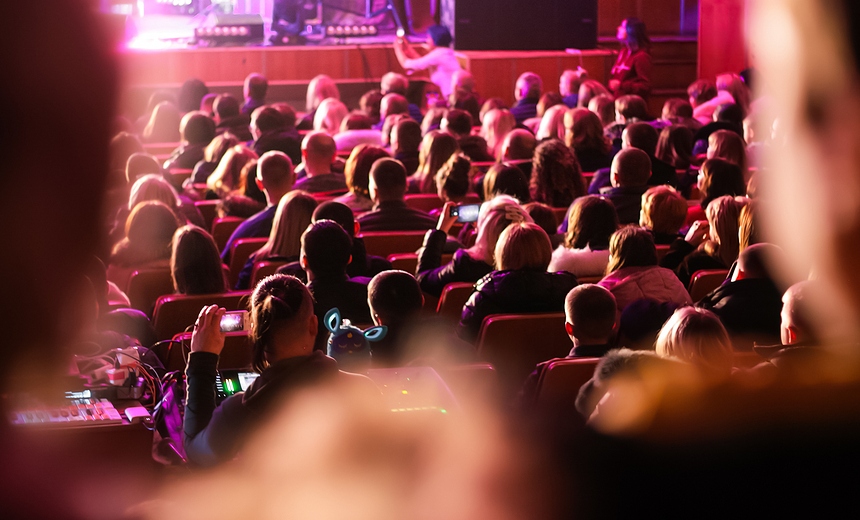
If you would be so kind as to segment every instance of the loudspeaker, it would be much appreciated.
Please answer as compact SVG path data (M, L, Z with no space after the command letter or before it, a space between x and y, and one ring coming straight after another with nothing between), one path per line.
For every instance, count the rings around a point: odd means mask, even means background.
M448 27L454 37L454 48L458 50L563 50L567 48L590 49L597 47L597 0L441 0L440 19L442 24Z

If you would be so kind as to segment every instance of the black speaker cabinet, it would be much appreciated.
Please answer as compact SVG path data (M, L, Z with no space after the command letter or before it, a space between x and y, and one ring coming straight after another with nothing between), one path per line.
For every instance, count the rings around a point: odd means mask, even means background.
M442 24L448 27L454 37L454 48L458 50L562 50L567 48L590 49L597 47L597 0L441 0L440 19Z

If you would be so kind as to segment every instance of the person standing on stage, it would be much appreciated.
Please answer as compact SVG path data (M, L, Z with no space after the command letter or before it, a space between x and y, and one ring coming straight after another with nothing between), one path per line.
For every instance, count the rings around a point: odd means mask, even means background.
M435 25L428 28L428 36L424 46L430 51L421 57L403 36L398 36L394 45L394 51L401 66L408 70L420 70L425 69L429 71L431 81L439 87L445 100L450 95L452 76L461 68L453 50L450 46L453 39L448 29L441 25Z
M647 99L651 89L650 77L652 66L652 58L650 54L650 40L647 35L644 22L636 18L627 18L621 22L617 30L617 39L624 45L611 71L611 78L608 84L609 89L616 96L631 94L635 94Z

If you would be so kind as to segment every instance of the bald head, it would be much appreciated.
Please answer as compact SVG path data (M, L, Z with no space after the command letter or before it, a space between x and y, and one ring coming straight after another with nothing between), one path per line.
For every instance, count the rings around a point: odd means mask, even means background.
M251 73L246 77L243 88L243 93L246 99L252 99L256 101L264 101L267 91L268 83L266 78L260 74L256 73Z
M295 182L296 178L292 162L288 156L282 152L278 151L269 151L262 155L257 162L257 180L259 185L265 194L269 205L276 204L281 198L285 194L291 190Z
M649 156L644 151L634 148L628 148L620 151L614 158L611 167L611 180L613 187L626 186L645 186L651 174L651 162Z
M781 313L781 341L783 345L791 345L803 342L818 342L818 337L813 327L815 308L827 308L827 304L833 299L824 293L823 289L817 282L806 280L793 285L783 294L783 307Z
M403 200L405 194L407 182L407 176L406 171L402 163L394 159L388 158L382 158L374 162L371 168L369 183L369 192L371 197L375 202L379 202Z
M780 262L784 254L782 249L772 244L764 243L759 243L747 247L739 253L737 268L738 274L738 278L749 279L772 279L771 273L774 265Z
M396 93L405 96L409 86L409 81L404 75L390 71L381 77L380 88L383 94Z
M326 133L321 131L308 133L302 141L302 153L306 171L308 176L329 173L336 154L336 145L333 138Z
M384 119L391 115L402 114L408 114L408 101L403 95L396 93L389 93L384 96L380 105L380 116Z

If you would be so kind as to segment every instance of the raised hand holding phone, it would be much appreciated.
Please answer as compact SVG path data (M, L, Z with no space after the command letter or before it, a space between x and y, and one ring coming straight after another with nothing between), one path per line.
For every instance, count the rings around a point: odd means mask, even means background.
M457 208L457 204L449 201L444 204L440 213L436 229L444 232L447 234L458 219L457 214L454 210Z
M221 319L227 311L216 305L211 305L203 308L200 313L196 322L192 335L190 348L192 352L209 352L219 355L224 346L225 336L221 329Z

